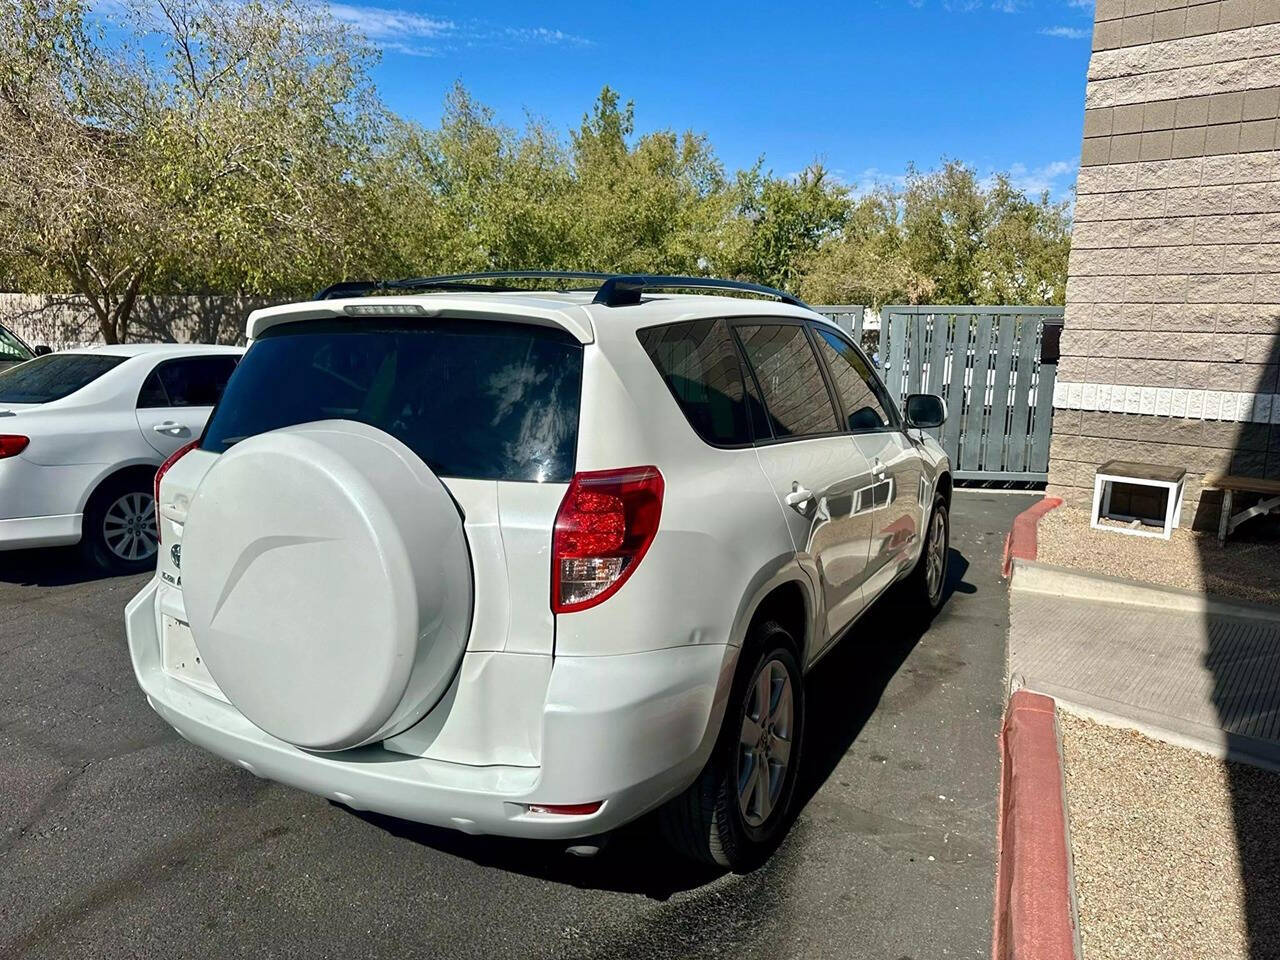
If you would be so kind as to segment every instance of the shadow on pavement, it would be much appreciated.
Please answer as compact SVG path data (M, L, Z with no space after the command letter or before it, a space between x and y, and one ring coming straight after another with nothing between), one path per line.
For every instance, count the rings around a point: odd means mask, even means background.
M1254 960L1272 960L1280 956L1280 803L1274 792L1275 777L1243 764L1229 763L1225 771L1230 788L1250 957ZM1272 697L1260 697L1241 690L1243 676L1259 668L1246 663L1258 652L1206 621L1208 640L1204 663L1215 679L1211 697L1223 729L1249 721L1263 721L1254 728L1264 730L1269 738L1280 739L1280 714ZM1201 465L1207 472L1280 481L1280 426L1273 415L1270 423L1251 422L1235 423L1204 421L1205 441L1222 449L1204 451L1214 459ZM1247 367L1242 389L1260 395L1280 393L1280 314L1268 317L1271 334L1254 338L1260 341L1269 339L1265 350L1256 350L1256 366ZM1223 552L1241 547L1240 541L1259 536L1275 538L1277 528L1273 518L1258 517L1248 521L1221 546L1212 535L1198 539L1198 559L1203 575L1221 567ZM1198 529L1216 530L1222 505L1221 494L1208 490L1201 499L1193 525ZM1248 493L1235 495L1234 513L1265 497Z
M137 574L112 574L85 561L78 547L64 547L0 552L0 582L28 586L62 586L121 576L132 576Z
M615 832L597 856L582 858L567 853L565 841L544 841L470 835L368 812L347 811L393 835L475 863L575 887L597 889L641 895L662 902L675 894L702 886L725 873L721 869L683 861L678 870L672 870L672 853L662 842L653 823L646 817Z
M615 832L597 856L583 859L566 853L564 841L536 841L469 835L378 814L341 808L384 831L471 862L577 887L637 894L663 902L679 892L694 890L722 876L725 871L685 861L672 870L673 853L660 838L650 815ZM897 587L860 618L851 634L817 665L808 678L807 732L792 818L798 814L829 777L879 704L886 686L929 627L933 618L906 616ZM954 593L972 594L976 588L963 580L970 564L954 547L950 552L944 607Z
M852 632L821 660L809 676L806 744L797 789L797 809L803 807L824 784L875 711L888 684L932 624L934 618L911 612L899 599L897 588L879 601L854 625ZM954 593L973 594L977 588L963 580L970 564L955 548L950 549L944 603L939 613L944 613Z

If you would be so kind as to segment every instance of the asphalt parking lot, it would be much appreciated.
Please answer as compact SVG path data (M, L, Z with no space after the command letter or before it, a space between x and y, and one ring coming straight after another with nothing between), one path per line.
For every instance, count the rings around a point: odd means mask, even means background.
M990 955L999 728L1008 603L998 572L1003 536L1031 495L960 492L954 510L949 601L927 630L904 624L903 611L883 601L813 674L800 812L785 845L766 866L744 877L703 871L671 858L644 823L626 831L593 860L572 859L555 846L472 837L364 814L261 780L184 742L151 712L135 684L124 643L122 609L147 578L92 579L61 552L0 555L0 957L770 957L978 958Z

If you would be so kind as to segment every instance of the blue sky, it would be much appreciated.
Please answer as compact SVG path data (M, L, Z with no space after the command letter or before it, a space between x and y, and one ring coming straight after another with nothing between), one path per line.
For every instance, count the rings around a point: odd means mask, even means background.
M449 0L351 0L331 5L339 16L362 28L384 51L375 79L387 103L398 112L432 125L438 118L445 89L459 79L506 122L519 125L528 111L564 129L576 123L605 83L635 102L638 129L690 129L706 133L729 169L749 165L761 154L774 173L791 174L817 158L855 187L900 177L910 163L931 169L945 156L966 161L984 172L1007 169L1027 188L1065 197L1074 181L1079 155L1093 0L846 0L841 4L659 3L604 4L570 0L470 4Z

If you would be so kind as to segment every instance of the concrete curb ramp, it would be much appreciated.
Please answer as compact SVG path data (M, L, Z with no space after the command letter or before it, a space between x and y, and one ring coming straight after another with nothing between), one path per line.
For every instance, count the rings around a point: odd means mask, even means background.
M1215 597L1201 593L1036 562L1033 558L1011 557L1011 589L1054 596L1102 602L1154 607L1169 611L1280 621L1280 608Z
M1225 759L1280 770L1280 697L1274 682L1280 674L1280 609L1028 561L1014 559L1010 598L1009 671L1018 684L1056 698L1059 708L1107 725L1135 730L1151 738ZM1122 634L1129 638L1122 649L1112 647L1107 639Z
M993 947L993 960L1072 960L1079 955L1074 902L1074 887L1070 862L1064 787L1055 702L1051 698L1021 690L1010 697L1001 734L1001 777L998 818L998 845Z

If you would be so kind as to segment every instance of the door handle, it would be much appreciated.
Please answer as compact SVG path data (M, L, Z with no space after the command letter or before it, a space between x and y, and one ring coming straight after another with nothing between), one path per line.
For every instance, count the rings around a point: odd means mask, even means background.
M797 481L793 481L791 492L785 496L784 503L806 518L810 515L813 502L813 491L801 486Z
M166 420L158 423L153 426L153 430L158 433L168 434L178 436L183 434L187 428L182 424L172 421Z
M878 458L875 458L873 462L873 475L876 479L880 480L884 479L886 472L885 467Z

